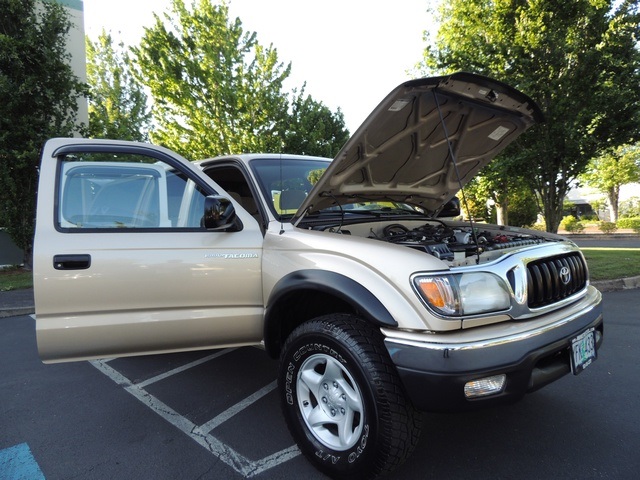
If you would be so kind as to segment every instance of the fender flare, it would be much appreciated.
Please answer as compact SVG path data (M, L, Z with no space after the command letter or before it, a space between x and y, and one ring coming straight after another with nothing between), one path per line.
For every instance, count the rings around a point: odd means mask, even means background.
M379 327L397 327L398 323L376 296L365 287L347 276L331 271L310 269L293 272L285 276L278 281L270 294L265 313L264 330L264 339L267 352L272 356L277 355L276 351L280 345L278 335L279 329L274 325L279 321L274 312L274 306L278 305L280 299L297 291L312 290L332 295L357 309L362 315L364 319Z

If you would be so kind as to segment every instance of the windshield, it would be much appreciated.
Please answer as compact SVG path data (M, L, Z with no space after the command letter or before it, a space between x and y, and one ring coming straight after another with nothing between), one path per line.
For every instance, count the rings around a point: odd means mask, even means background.
M271 200L269 207L277 218L292 216L297 210L320 177L329 165L330 161L318 159L261 158L250 162L250 166L254 173L265 198Z
M293 216L307 196L329 165L330 160L295 158L262 158L250 161L250 166L254 173L264 197L271 200L269 206L276 218L281 219L287 219ZM347 213L370 214L423 213L410 205L400 203L381 201L370 201L335 206L319 211L319 215L335 212L342 214Z

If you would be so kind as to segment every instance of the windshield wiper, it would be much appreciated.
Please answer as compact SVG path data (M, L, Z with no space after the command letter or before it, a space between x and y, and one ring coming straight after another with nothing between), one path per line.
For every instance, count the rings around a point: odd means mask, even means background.
M414 210L393 209L389 208L383 208L379 209L373 209L369 210L365 209L359 210L345 210L345 213L359 214L363 215L380 216L401 216L405 215L416 216L424 216L424 214Z

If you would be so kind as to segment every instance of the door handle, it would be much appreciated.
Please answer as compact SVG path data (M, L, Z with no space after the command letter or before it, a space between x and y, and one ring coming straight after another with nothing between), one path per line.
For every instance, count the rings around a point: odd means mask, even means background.
M55 255L53 258L53 265L56 270L77 270L88 269L91 264L91 256L88 254L71 254L67 255Z

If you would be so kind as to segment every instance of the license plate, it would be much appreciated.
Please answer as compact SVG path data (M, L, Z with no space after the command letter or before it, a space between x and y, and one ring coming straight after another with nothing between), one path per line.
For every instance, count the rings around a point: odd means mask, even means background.
M571 340L571 366L573 374L576 375L580 373L592 363L597 357L595 338L595 329L592 327Z

